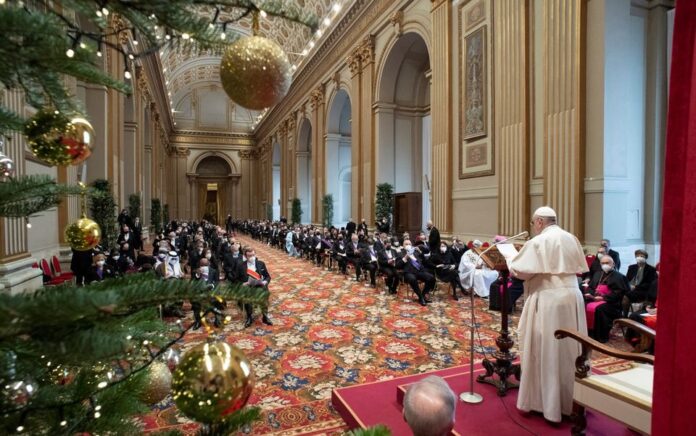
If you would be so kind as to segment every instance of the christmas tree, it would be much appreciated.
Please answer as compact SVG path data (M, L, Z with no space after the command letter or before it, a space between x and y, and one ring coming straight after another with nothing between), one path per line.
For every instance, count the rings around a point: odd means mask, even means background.
M176 366L179 358L176 345L188 331L182 324L162 321L158 307L185 299L207 306L212 292L200 282L184 280L159 280L146 272L98 282L82 287L65 285L45 288L30 294L0 294L0 366L2 433L51 434L101 433L128 434L138 433L136 417L169 393L170 369ZM41 157L54 165L76 164L88 158L89 151L59 141L58 154L51 147L59 137L79 139L92 128L81 117L82 107L65 85L65 76L129 93L134 59L151 56L167 45L180 50L221 51L238 36L227 26L259 12L297 22L314 30L319 20L285 1L239 0L118 0L12 1L0 0L0 81L6 89L22 90L27 103L39 111L30 121L0 104L0 138L9 131L24 132L33 151L47 154ZM13 161L0 153L0 217L25 218L58 205L66 195L87 194L84 187L59 185L47 176L14 176ZM187 414L204 423L201 434L226 434L258 418L258 408L242 408L242 404L214 414L193 410ZM194 395L196 366L200 359L187 353L174 375L175 397ZM216 298L261 304L269 295L246 287L223 285L215 290ZM123 57L125 68L122 77L110 77L97 62L107 49ZM219 358L227 370L226 354L234 353L223 343L218 354L204 354L206 362ZM228 391L221 393L216 409L245 393ZM249 366L242 365L234 377L248 377ZM134 42L128 50L118 40L124 35ZM215 343L201 345L203 354L216 347ZM200 13L204 9L213 15Z

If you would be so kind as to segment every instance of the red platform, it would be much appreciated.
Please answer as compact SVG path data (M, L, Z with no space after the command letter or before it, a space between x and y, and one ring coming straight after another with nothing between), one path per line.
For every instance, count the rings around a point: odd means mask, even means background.
M410 435L410 431L402 416L402 405L403 395L407 386L428 375L438 375L444 378L456 394L469 390L469 366L465 365L427 373L336 389L332 393L332 404L350 428L367 427L379 424L383 424L390 428L393 435ZM483 402L475 405L458 402L457 406L455 427L452 434L457 435L562 435L566 436L570 433L571 423L566 420L557 425L548 424L540 414L519 412L516 408L517 390L513 389L504 397L498 397L496 389L492 386L475 382L474 391L484 397ZM607 436L636 435L632 431L602 415L593 411L587 411L587 435ZM481 373L484 369L477 369L475 373Z

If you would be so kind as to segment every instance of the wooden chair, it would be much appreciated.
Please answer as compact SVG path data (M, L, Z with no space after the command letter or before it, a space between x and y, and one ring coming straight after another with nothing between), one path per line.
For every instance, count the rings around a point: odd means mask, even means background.
M573 393L573 413L571 417L573 424L571 431L572 435L584 435L587 423L585 417L585 409L590 408L622 423L634 430L644 434L650 434L651 424L654 356L647 354L631 352L623 352L598 342L573 330L560 329L555 332L556 339L571 338L581 343L582 351L576 360L576 369ZM613 357L633 362L631 368L610 374L592 374L590 370L590 357L593 349ZM634 325L630 328L636 328L643 334L650 336L654 339L654 330L651 334L649 327ZM616 320L622 322L627 320Z

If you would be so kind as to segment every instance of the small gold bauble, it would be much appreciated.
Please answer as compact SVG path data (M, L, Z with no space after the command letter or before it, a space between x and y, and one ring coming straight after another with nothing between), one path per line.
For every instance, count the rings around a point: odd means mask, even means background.
M85 118L73 118L70 122L68 129L64 133L61 138L61 143L65 146L67 154L70 156L70 165L78 165L88 158L91 154L95 139L95 133L90 123Z
M97 246L101 239L101 230L98 224L92 220L83 216L82 218L70 224L66 227L64 232L65 238L69 245L76 251L87 251Z
M259 110L273 106L281 100L288 92L291 82L290 64L287 55L280 46L271 40L260 36L242 37L227 48L222 59L220 69L221 82L225 91L234 102L248 109Z
M140 397L142 401L150 405L153 405L158 403L167 397L171 389L172 375L169 369L165 363L157 361L155 361L147 368L147 385Z
M203 423L213 423L220 420L225 416L242 408L248 400L253 388L254 378L251 363L239 349L224 342L212 342L198 345L186 352L173 374L172 387L172 396L179 410L188 417Z

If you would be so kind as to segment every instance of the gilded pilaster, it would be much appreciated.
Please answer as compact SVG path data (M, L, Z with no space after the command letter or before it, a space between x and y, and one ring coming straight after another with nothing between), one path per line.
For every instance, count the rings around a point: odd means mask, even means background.
M529 213L528 156L529 124L527 106L529 95L527 87L528 81L528 50L527 27L528 1L504 0L497 3L494 18L494 35L495 95L495 134L496 148L502 157L498 160L500 181L498 189L499 234L515 234L528 227Z
M311 151L312 165L312 176L313 180L311 196L312 200L312 208L310 221L315 224L321 223L323 219L323 211L321 207L321 200L326 190L326 181L324 168L325 164L324 154L325 155L324 135L325 131L324 120L325 107L324 98L324 87L321 86L311 93L310 102L313 131L312 129L312 147Z
M362 119L358 116L354 108L361 108L361 89L362 85L361 74L361 61L359 47L347 57L347 63L349 67L351 76L351 137L351 218L356 222L360 222L361 217L360 213L361 207L362 181L360 173L362 155L361 150L361 125Z
M251 150L239 150L239 156L241 160L241 174L243 175L241 179L242 203L241 217L250 217L253 209L253 204L256 200L256 198L253 194L252 174L253 154Z
M361 80L359 113L361 120L360 124L361 136L360 144L361 150L361 167L360 174L361 180L360 201L361 205L360 212L360 218L372 223L374 222L374 204L376 192L376 176L375 172L376 150L374 136L372 109L372 104L374 100L375 53L374 46L374 35L369 35L363 39L359 49L360 61L362 69ZM353 112L353 118L357 115Z
M582 193L585 155L583 146L584 130L584 73L585 63L584 54L585 0L558 0L544 3L544 34L543 39L546 55L544 69L544 113L545 147L544 196L545 203L556 209L559 214L559 224L582 240L584 232L583 198Z
M431 12L432 26L432 45L431 68L432 72L431 95L432 139L432 184L431 188L432 202L431 207L433 223L444 234L449 234L452 230L452 121L452 82L450 61L451 57L451 45L452 25L451 8L449 2L440 0L433 0ZM429 201L426 197L421 201Z

